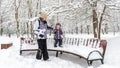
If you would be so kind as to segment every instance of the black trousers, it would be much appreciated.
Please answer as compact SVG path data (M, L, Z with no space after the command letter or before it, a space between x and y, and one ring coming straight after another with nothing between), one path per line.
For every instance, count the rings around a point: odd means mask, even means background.
M45 60L49 59L47 48L47 44L46 39L39 39L37 40L38 44L38 48L40 48L38 50L40 49L41 51L40 57L38 54L39 52L40 54L39 50L37 53L36 58L37 58L41 59L43 56L43 60Z
M62 45L62 39L53 39L55 40L54 47L57 47L57 44L60 46ZM60 44L58 44L58 43L59 43Z

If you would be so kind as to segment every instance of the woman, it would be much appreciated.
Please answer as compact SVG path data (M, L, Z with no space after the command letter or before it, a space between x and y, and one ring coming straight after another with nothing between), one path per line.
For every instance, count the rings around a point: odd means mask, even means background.
M37 37L38 47L38 51L36 57L36 59L41 59L43 56L43 60L48 60L49 58L47 50L47 40L46 42L47 36L47 29L52 29L53 31L53 28L48 26L47 23L46 19L47 15L46 14L41 12L40 15L39 19L38 19L34 25L34 33L35 33Z

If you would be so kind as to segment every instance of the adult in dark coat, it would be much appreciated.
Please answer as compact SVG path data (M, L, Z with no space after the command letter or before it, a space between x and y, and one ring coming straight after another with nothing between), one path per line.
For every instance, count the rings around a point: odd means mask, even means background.
M38 47L38 51L36 57L36 59L41 59L43 56L43 60L48 60L49 58L48 52L47 49L47 40L46 42L47 38L47 29L53 29L53 28L48 26L47 24L46 17L47 15L44 13L40 13L40 16L38 20L36 20L36 23L34 25L34 32L37 37Z

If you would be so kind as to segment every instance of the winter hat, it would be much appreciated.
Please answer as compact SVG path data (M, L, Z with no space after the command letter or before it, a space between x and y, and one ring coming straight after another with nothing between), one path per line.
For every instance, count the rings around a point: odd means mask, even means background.
M47 18L47 14L43 12L39 12L41 18L45 18L46 19Z
M59 23L57 23L55 24L61 26L61 24Z

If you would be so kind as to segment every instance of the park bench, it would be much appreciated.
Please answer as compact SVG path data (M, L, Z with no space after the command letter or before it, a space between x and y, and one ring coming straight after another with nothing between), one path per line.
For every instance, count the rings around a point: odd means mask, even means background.
M105 40L100 40L92 38L71 38L67 37L63 39L63 45L62 49L61 47L58 47L54 48L54 39L51 37L50 36L47 40L48 46L47 44L48 48L48 51L55 51L56 53L56 57L58 57L60 52L60 54L65 53L67 53L75 55L86 60L88 64L88 65L92 65L93 61L95 61L100 60L102 64L104 63L104 59L107 43L107 41ZM30 43L26 44L24 43L25 39L26 38L21 38L21 42L20 53L21 55L23 51L37 51L38 49L37 45L33 44L33 45L28 44ZM25 50L24 48L25 45Z

